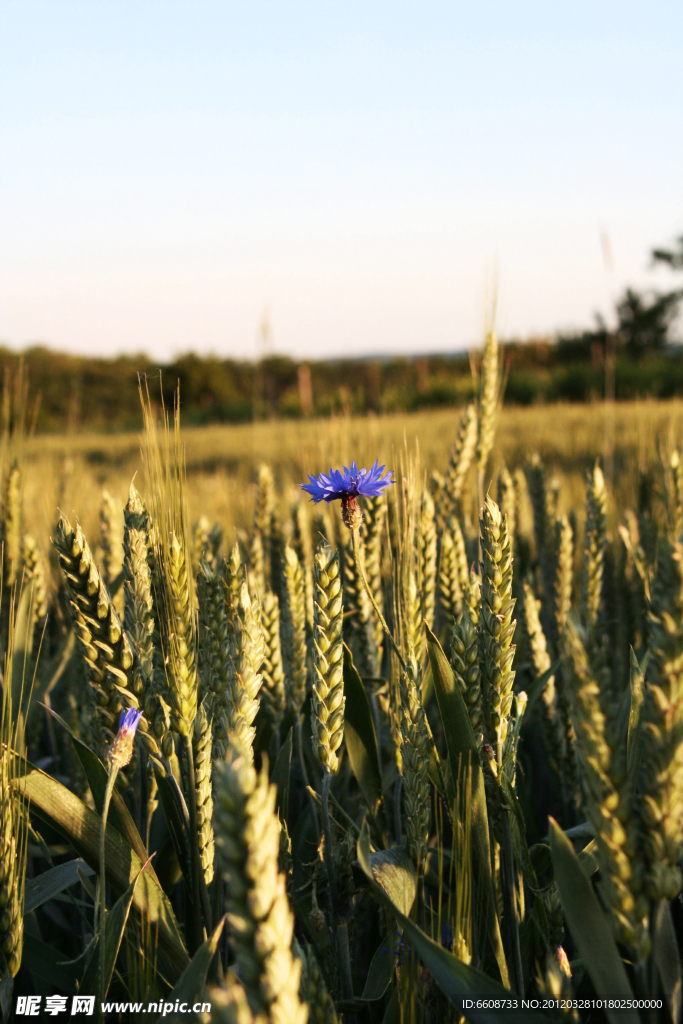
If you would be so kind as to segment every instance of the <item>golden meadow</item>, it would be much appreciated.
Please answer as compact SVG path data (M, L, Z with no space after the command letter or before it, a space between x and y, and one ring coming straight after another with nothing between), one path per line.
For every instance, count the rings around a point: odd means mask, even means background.
M235 526L247 528L252 518L255 469L261 461L269 464L290 499L307 473L317 473L355 458L361 466L376 459L392 467L406 449L419 455L422 472L445 471L458 422L459 409L392 416L259 422L250 424L181 429L189 478L188 505L193 522L202 515L221 523L227 538ZM532 451L540 454L550 471L560 476L563 504L581 503L586 470L605 455L607 438L613 421L616 503L634 505L639 471L659 462L659 452L671 451L680 442L683 419L683 400L619 402L608 419L603 404L502 408L488 478L494 482L500 465L523 466ZM132 477L143 472L140 432L112 434L82 433L33 437L26 442L26 516L31 529L45 537L53 528L57 506L77 514L85 529L96 532L103 488L108 490L123 506Z

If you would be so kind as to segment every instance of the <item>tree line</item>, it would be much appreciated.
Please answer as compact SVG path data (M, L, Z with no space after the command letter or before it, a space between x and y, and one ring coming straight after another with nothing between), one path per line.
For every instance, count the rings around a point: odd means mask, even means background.
M463 404L474 390L469 355L461 352L403 357L297 361L285 356L272 356L255 362L188 353L158 365L143 354L103 358L69 354L34 345L21 353L0 346L0 363L10 375L23 363L32 395L39 395L34 424L37 431L138 429L140 425L139 380L161 377L164 400L172 408L174 390L179 384L184 424L248 422L257 419L398 412ZM616 327L611 330L599 316L594 327L581 332L524 341L511 340L504 345L507 370L506 401L510 404L559 401L582 402L599 399L604 396L605 358L611 346L615 356L615 398L626 399L648 395L661 398L683 395L683 349L673 339L673 328L683 293L683 289L647 294L628 287L616 305ZM676 271L683 270L683 235L672 249L654 249L652 258Z

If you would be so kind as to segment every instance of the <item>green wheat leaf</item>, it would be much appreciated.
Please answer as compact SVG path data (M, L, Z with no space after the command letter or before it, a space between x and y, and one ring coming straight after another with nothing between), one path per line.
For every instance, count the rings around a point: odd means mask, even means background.
M584 872L569 840L557 824L551 819L550 836L551 852L555 875L566 920L588 973L595 988L597 996L616 996L633 997L631 986L609 925L591 885ZM612 1024L639 1024L638 1012L614 1012L606 1008L605 1013Z

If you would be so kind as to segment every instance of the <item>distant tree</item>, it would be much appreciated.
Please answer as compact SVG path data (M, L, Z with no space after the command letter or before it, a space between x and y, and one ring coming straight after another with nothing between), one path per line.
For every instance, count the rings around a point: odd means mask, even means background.
M669 265L671 269L679 270L683 268L683 235L677 239L677 249L670 250L664 249L654 249L652 252L652 258L654 263L661 262Z
M570 362L586 360L602 361L611 337L618 348L637 359L647 354L663 351L672 340L671 331L683 293L683 289L664 293L641 293L628 287L616 306L617 328L612 334L601 316L596 314L596 328L575 334L558 336L557 356L560 362Z
M648 353L662 351L671 340L670 335L671 327L676 316L683 291L677 290L666 293L655 293L649 298L628 287L617 307L618 324L617 333L617 341L628 353L637 358Z

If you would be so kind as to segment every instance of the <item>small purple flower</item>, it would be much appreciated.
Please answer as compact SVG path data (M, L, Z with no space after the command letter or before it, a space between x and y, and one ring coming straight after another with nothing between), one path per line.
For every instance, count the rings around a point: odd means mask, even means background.
M112 764L119 768L125 767L131 760L135 735L139 722L142 716L142 710L135 708L129 708L121 716L118 732L110 748L109 756Z
M342 516L345 524L351 528L359 526L363 518L357 503L357 497L380 497L393 482L393 470L382 476L385 466L379 466L377 459L369 471L365 468L359 469L354 460L350 468L346 467L342 471L331 468L329 475L321 473L318 477L308 475L309 483L299 485L311 496L311 500L316 504L323 500L327 503L339 499L342 504Z
M127 709L120 721L119 728L119 732L125 731L129 731L134 735L141 717L142 717L142 710L132 707Z

